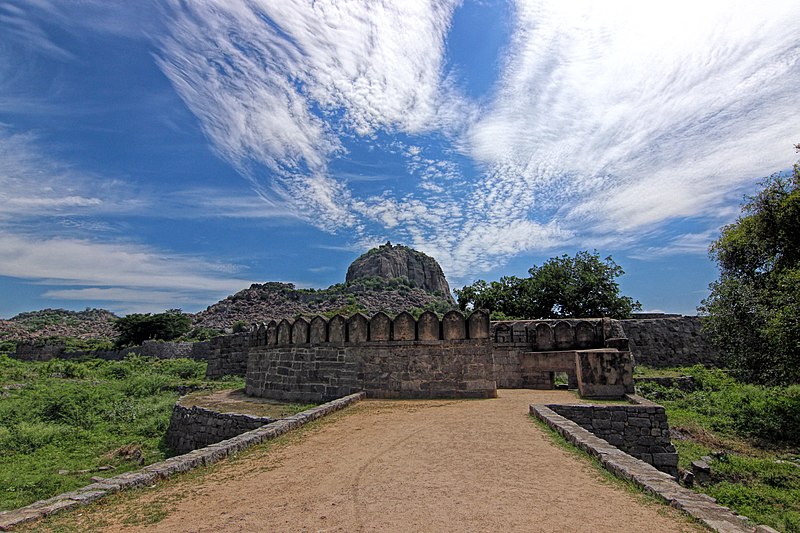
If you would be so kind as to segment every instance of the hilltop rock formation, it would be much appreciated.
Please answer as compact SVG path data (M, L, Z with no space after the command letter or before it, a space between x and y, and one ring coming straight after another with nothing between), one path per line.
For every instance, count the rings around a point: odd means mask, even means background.
M349 266L346 276L346 282L350 283L363 278L382 278L387 279L406 278L412 287L417 287L432 293L438 293L450 303L454 303L449 285L439 264L432 257L408 247L388 243L372 249L359 257Z

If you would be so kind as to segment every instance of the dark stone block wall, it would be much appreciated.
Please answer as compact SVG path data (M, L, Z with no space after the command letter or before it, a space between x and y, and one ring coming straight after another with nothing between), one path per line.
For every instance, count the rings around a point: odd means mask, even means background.
M456 311L450 311L441 320L433 313L423 313L417 321L409 313L401 313L391 320L382 312L370 318L358 314L347 318L336 316L327 321L320 319L273 322L256 327L252 336L246 375L246 392L250 395L290 401L325 401L363 390L372 398L485 398L497 396L488 315L478 310L467 317Z
M553 411L577 424L625 452L652 465L658 469L671 475L677 476L678 455L670 440L669 427L664 407L640 398L641 405L546 405Z
M174 451L181 454L225 440L275 421L275 419L230 413L221 413L196 406L190 407L183 406L178 402L174 406L166 436L166 443Z
M636 364L659 368L700 364L715 366L719 361L718 356L702 332L701 320L697 315L648 319L628 319L620 321L630 344L630 348Z

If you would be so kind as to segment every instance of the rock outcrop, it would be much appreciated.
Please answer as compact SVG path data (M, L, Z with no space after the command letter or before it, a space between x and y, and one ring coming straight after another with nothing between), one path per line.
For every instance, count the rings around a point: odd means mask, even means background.
M359 257L349 266L346 276L346 282L351 283L362 278L379 278L390 279L403 278L407 279L410 285L432 293L440 293L448 302L454 303L448 283L440 266L435 259L423 253L401 245L393 245L388 241L386 244L372 249Z

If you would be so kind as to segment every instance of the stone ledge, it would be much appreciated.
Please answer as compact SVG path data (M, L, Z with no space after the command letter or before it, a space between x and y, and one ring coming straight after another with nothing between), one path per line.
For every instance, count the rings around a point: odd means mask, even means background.
M727 508L717 504L715 499L682 487L669 475L658 470L654 467L625 453L566 418L557 414L545 405L530 405L530 414L541 420L575 446L598 459L603 466L616 476L630 481L647 492L686 512L713 530L723 533L753 533L755 529L744 519L736 515Z
M364 398L365 392L359 392L332 401L209 446L150 465L137 472L130 472L118 475L48 499L35 502L27 506L13 510L0 512L0 531L7 531L18 525L37 520L63 510L90 503L115 492L151 485L161 479L165 479L200 466L210 465L250 447L265 442L331 413L342 409Z

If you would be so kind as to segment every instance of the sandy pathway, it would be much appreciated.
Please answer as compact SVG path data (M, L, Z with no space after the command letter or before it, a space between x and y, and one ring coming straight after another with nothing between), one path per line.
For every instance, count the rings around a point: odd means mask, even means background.
M150 499L169 501L167 518L140 530L172 532L229 531L477 531L671 532L699 530L677 514L607 482L588 464L554 445L527 416L528 403L568 399L567 393L501 390L499 399L466 401L367 401L349 409L347 413L285 447L225 465L212 475L185 481L141 497L140 506ZM114 521L112 508L104 519L111 531L123 527Z

